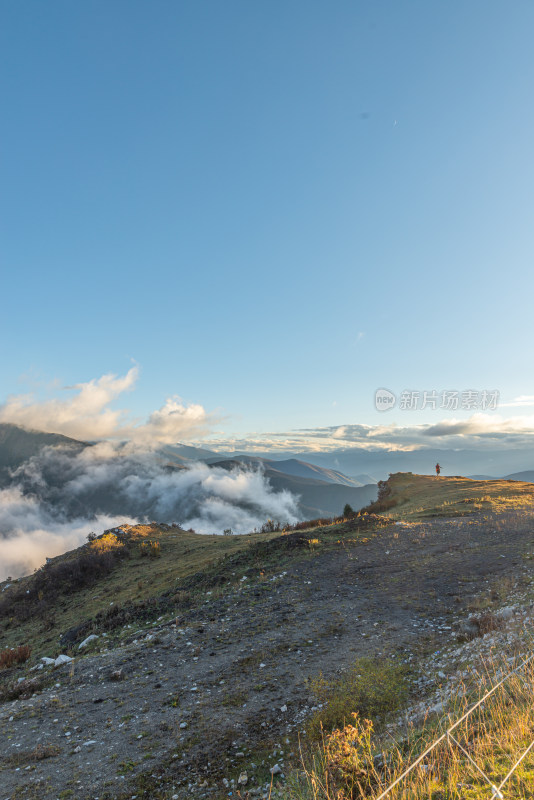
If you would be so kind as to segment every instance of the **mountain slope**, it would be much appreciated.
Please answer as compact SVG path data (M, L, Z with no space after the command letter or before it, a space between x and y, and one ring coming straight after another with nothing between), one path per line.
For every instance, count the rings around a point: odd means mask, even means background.
M83 442L59 434L39 432L8 423L0 423L0 485L4 485L10 481L9 472L17 468L26 461L40 452L44 447L51 446L56 447L61 446L80 451L89 445Z
M519 472L505 476L504 480L509 480L525 482L534 483L534 470L529 470L525 471Z
M270 463L264 462L264 474L275 491L289 491L299 497L299 506L302 518L307 519L317 517L338 515L342 513L344 505L348 502L356 511L374 500L377 494L377 488L375 484L369 486L357 487L344 485L296 475L289 475L274 468L275 462ZM238 460L217 461L214 465L229 470L239 468L244 469L243 462Z

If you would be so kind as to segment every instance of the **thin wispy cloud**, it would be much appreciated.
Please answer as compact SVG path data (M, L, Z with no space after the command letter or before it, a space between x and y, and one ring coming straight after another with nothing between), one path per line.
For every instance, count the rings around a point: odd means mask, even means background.
M510 402L506 403L500 402L499 405L501 407L534 407L534 395L520 395Z

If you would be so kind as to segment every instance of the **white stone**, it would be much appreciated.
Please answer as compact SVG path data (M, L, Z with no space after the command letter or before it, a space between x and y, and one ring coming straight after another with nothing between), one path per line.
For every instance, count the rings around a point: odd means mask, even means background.
M72 658L64 654L61 654L56 658L54 662L53 662L55 666L59 666L64 664L69 663L73 660Z
M90 642L98 638L98 635L94 634L91 634L83 641L79 644L78 649L82 649L87 646Z
M46 657L42 657L41 660L43 664L47 666L56 664L55 663L55 660L51 658Z

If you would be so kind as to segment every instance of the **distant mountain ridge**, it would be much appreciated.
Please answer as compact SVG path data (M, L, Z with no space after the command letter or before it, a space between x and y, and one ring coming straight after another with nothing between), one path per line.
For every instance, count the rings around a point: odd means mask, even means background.
M482 475L494 478L532 469L534 455L532 449L526 447L503 450L459 450L431 448L412 450L371 451L356 447L326 452L315 451L275 453L267 451L248 453L243 450L216 453L188 446L176 445L179 454L186 455L183 447L187 448L187 457L209 463L219 460L246 458L264 459L270 462L290 461L295 460L343 474L346 478L365 484L368 477L374 482L387 479L389 474L401 471L410 471L416 474L433 474L436 462L441 463L443 475Z
M506 475L504 479L517 481L528 482L534 483L534 470L527 470L525 471L519 472L507 475Z
M355 487L360 487L364 484L337 471L315 465L311 463L296 459L275 460L253 456L238 455L234 458L220 459L224 461L230 460L253 465L260 464L264 466L295 477L310 478L332 483ZM210 461L212 466L216 466L221 461Z

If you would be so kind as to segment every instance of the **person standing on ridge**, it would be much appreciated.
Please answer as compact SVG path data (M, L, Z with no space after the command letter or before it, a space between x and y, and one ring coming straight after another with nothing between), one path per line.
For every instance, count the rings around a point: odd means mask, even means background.
M439 476L440 474L441 468L439 464L440 463L437 463L435 468L436 472L436 475Z

